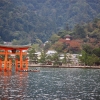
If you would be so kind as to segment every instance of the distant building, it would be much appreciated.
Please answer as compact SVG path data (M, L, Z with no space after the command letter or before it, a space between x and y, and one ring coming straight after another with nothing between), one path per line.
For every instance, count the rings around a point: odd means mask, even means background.
M37 52L34 54L38 56L37 57L39 60L41 57L41 52Z
M58 53L54 50L48 50L46 54L51 56L55 54L56 53Z
M66 59L67 63L70 63L70 65L79 65L79 56L81 55L77 54L74 54L66 53ZM64 59L64 54L60 54L59 59L60 57L60 60Z
M72 39L72 36L68 35L66 35L64 39L62 38L59 39L59 42L61 42L65 44L66 44L66 50L68 48L70 50L74 50L72 51L76 52L81 50L81 46L83 42L81 39Z
M71 40L71 36L70 35L66 35L65 38L65 40Z
M62 59L60 60L64 59L64 54L60 54L59 57L59 59Z
M12 45L12 42L4 42L4 45Z
M50 41L46 41L44 44L44 47L48 42Z

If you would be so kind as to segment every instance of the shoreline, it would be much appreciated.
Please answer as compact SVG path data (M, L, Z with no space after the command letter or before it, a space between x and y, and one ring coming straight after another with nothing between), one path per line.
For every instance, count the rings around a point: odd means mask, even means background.
M46 67L51 68L77 68L90 69L100 69L100 66L73 66L61 65L63 66L57 65L40 65L36 64L34 65L30 65L27 67L43 67L48 68Z

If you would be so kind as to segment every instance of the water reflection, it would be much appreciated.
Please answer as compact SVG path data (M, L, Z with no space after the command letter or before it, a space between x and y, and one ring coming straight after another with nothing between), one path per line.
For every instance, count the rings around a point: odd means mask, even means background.
M1 100L99 100L100 98L100 70L98 69L68 69L46 68L41 68L41 71L39 72L18 72L14 73L8 72L0 72L0 96Z
M23 92L24 94L26 87L25 89L26 84L23 83L27 81L27 77L28 73L23 73L25 74L21 73L17 72L18 73L6 72L0 72L0 96L1 100L21 100L19 99L23 97Z

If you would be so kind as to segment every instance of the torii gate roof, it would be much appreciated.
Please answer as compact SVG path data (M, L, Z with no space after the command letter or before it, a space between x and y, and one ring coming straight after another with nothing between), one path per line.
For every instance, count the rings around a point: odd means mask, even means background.
M22 50L26 50L32 46L28 45L1 45L0 43L0 49L4 49L13 50L13 49L20 50L21 49Z

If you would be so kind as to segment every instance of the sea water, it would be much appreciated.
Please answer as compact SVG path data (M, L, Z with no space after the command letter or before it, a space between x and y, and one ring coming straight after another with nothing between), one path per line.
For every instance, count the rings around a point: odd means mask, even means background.
M100 69L88 69L70 68L40 68L40 72L0 72L0 100L100 100ZM30 69L32 69L31 67Z

